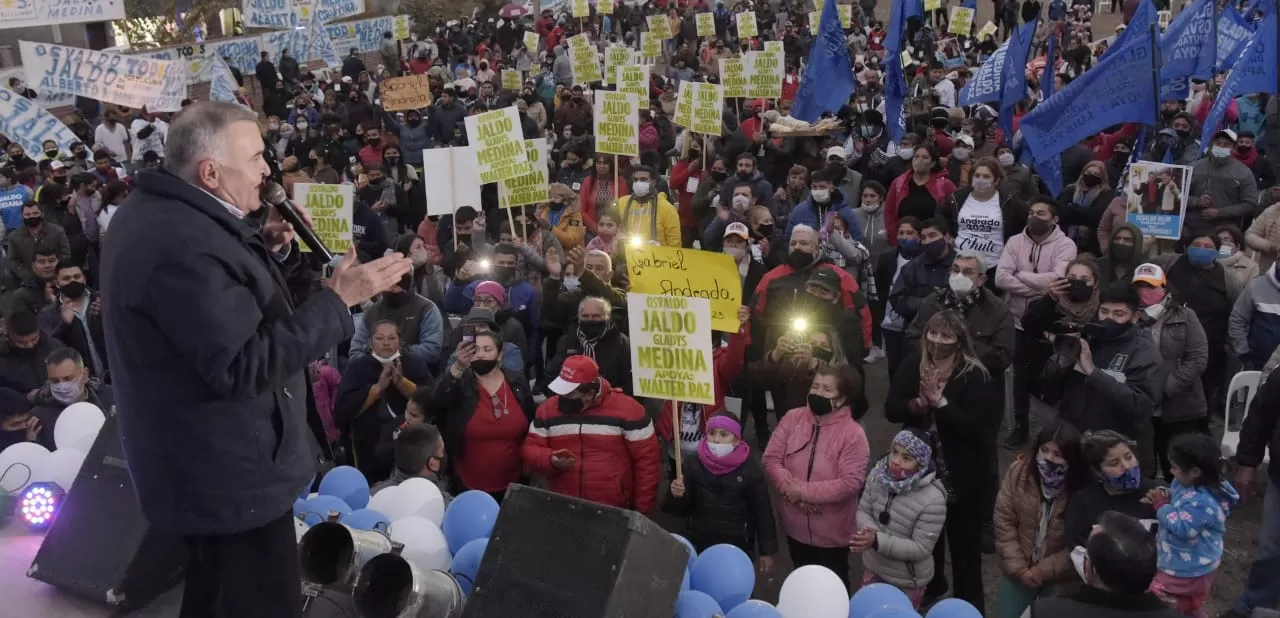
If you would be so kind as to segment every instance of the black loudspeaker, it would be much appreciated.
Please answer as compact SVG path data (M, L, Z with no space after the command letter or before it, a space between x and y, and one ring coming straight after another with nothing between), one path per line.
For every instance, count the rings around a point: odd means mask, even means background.
M187 551L182 538L157 532L150 527L141 512L123 454L116 417L112 413L106 419L71 489L67 494L27 574L32 577L91 600L123 607L140 607L181 581L187 558Z
M462 612L462 618L646 618L672 616L689 556L685 547L665 530L641 514L520 485L509 486L474 585Z

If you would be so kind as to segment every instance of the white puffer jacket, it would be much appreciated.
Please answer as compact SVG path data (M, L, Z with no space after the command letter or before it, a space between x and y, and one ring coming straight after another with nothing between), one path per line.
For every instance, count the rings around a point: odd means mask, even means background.
M924 587L932 580L934 571L932 552L945 524L946 516L946 493L941 483L932 472L919 479L909 491L901 494L891 494L887 486L876 479L874 473L870 473L859 506L856 520L858 529L872 529L877 531L877 548L862 553L863 566L885 582L903 589ZM888 512L888 524L881 524L881 514Z

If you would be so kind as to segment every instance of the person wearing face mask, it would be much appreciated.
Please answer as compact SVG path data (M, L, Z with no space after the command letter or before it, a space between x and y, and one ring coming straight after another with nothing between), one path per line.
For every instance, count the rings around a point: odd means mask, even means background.
M622 217L622 227L627 236L669 247L681 247L681 238L679 212L670 202L665 193L658 191L654 170L650 167L641 165L631 170L631 194L618 199L616 209Z
M1225 369L1227 358L1226 353L1230 316L1241 292L1228 281L1225 267L1218 260L1221 241L1217 233L1210 229L1186 228L1182 242L1183 254L1173 253L1154 256L1150 261L1162 268L1167 275L1169 289L1194 312L1208 338L1209 352L1208 366L1214 370L1203 373L1204 391L1211 409L1220 410L1228 376Z
M1075 184L1066 186L1057 198L1061 211L1060 223L1068 237L1075 241L1080 252L1100 253L1100 249L1096 245L1096 231L1099 227L1104 214L1116 195L1106 174L1106 165L1099 161L1091 161L1085 165Z
M101 315L101 300L96 292L88 288L82 268L72 262L59 265L53 280L56 290L55 300L38 313L42 333L78 351L85 360L93 375L100 379L109 379L107 355Z
M1254 131L1240 130L1232 156L1251 170L1256 178L1259 189L1264 191L1276 185L1276 167L1274 163L1274 159L1259 149Z
M787 220L788 224L783 237L789 239L796 225L806 225L815 229L822 228L824 243L828 232L826 228L829 213L840 217L849 231L850 239L860 242L864 239L859 220L849 202L850 195L842 184L847 178L841 155L836 166L822 169L811 176L809 197L796 205ZM836 146L832 151L840 149ZM860 175L857 182L861 183Z
M1003 179L1003 170L997 161L991 158L983 158L973 163L969 171L970 187L963 187L939 205L937 216L945 218L956 232L955 245L958 250L972 250L981 253L992 269L987 274L988 284L994 292L1001 293L995 286L995 265L1000 261L1006 245L1010 238L1023 231L1029 215L1028 204L1016 196L1000 193L998 189Z
M45 362L48 377L48 381L34 397L31 413L51 433L59 416L66 407L79 402L91 403L104 410L110 410L115 403L111 387L102 383L101 379L91 372L80 353L70 347L62 347L51 352Z
M1003 176L998 185L998 189L1002 195L1018 198L1029 203L1039 192L1036 175L1028 166L1018 163L1011 148L1007 146L998 146L995 151L995 157L1000 167Z
M1057 362L1057 356L1049 362L1043 376L1044 400L1057 405L1060 419L1071 423L1083 431L1112 430L1136 437L1138 457L1147 474L1153 476L1157 468L1153 440L1153 415L1162 397L1165 377L1160 352L1150 336L1139 327L1141 301L1132 283L1117 281L1103 287L1099 294L1097 322L1086 327L1075 342L1064 341L1062 345L1071 347L1076 353L1076 363ZM1075 337L1065 332L1055 337ZM1055 352L1059 345L1055 338Z
M395 324L399 330L398 341L405 355L427 366L437 363L441 357L444 338L444 330L442 314L435 303L414 291L413 276L409 274L370 305L355 319L355 332L351 339L350 354L352 359L373 353L371 325L386 321Z
M0 343L0 386L12 388L24 394L28 401L32 401L47 380L47 372L44 362L50 353L63 346L60 342L45 335L41 332L37 315L24 310L16 312L7 319L7 335Z
M1215 232L1220 241L1217 261L1224 267L1229 294L1237 298L1241 292L1262 270L1245 249L1244 235L1236 225L1217 225Z
M422 238L414 234L409 233L398 236L391 249L411 259L413 267L411 290L417 294L426 298L439 306L443 303L445 278L438 265L439 250L434 245L430 245ZM446 319L443 323L447 332L449 323Z
M933 148L925 146L916 146L912 149L911 168L898 177L893 179L886 196L884 209L885 225L887 229L896 229L898 220L902 217L913 216L922 220L933 218L939 205L956 191L956 187L938 165L938 156ZM897 238L890 238L890 244L896 246Z
M999 562L1002 575L996 590L997 618L1018 618L1037 597L1046 596L1056 585L1070 583L1076 576L1071 567L1071 548L1065 544L1063 526L1065 510L1073 495L1088 483L1089 473L1081 455L1079 432L1069 424L1054 422L1041 429L1031 447L1018 455L1006 474L999 493L994 514Z
M559 241L565 251L585 245L585 234L587 226L584 215L578 209L578 195L566 185L554 182L549 189L549 201L538 208L536 216L545 228L550 230Z
M814 564L827 567L848 586L849 539L855 534L858 499L866 480L870 451L866 434L852 415L849 402L861 393L863 384L857 371L846 367L819 367L815 371L805 406L790 410L779 421L761 459L770 481L780 494L778 513L783 531L787 537L788 552L796 567Z
M919 253L900 269L889 294L889 304L903 320L904 325L909 325L915 318L925 298L937 289L949 287L951 265L955 258L955 253L949 224L942 218L932 218L922 224L919 236Z
M558 375L568 357L582 355L592 359L597 365L600 375L626 393L631 393L631 362L629 338L621 325L615 323L613 306L609 299L595 296L583 296L577 305L575 319L566 325L555 347L553 356L546 365L545 372L535 390L548 393L547 387Z
M925 325L934 314L944 310L956 311L964 318L978 357L1001 385L1003 372L1012 362L1015 333L1013 316L1004 300L992 293L986 285L986 264L984 255L971 250L958 251L951 265L947 287L932 293L923 299L919 310L906 330L904 342L908 350L914 348L923 334Z
M642 405L601 377L596 363L584 354L566 358L557 377L548 386L553 395L539 406L523 446L523 461L532 472L546 477L549 491L643 513L652 512L656 505L661 466L659 446L652 423Z
M999 401L1002 390L976 352L964 317L956 311L946 310L937 313L923 326L919 344L908 348L912 350L893 376L885 405L886 420L924 431L936 431L940 451L933 455L944 462L949 472L952 502L948 505L946 531L934 549L934 575L927 587L925 599L938 596L948 588L945 572L945 554L949 548L955 597L968 601L982 613L981 534L974 534L990 521L995 488L991 487L1002 408L989 402Z
M370 494L372 496L385 489L396 486L405 481L414 478L425 478L440 490L446 509L453 498L446 475L446 448L441 431L434 426L425 422L411 422L407 420L404 424L394 430L393 442L390 446L393 453L394 467L388 479L371 487ZM421 388L413 395L416 400L425 388ZM406 411L406 419L411 415ZM430 397L429 390L426 398Z
M52 251L56 253L60 262L68 262L71 258L71 249L66 232L56 224L45 221L42 209L34 201L23 205L21 209L23 226L13 229L7 236L7 264L9 272L20 282L32 277L32 267L37 251L44 252Z
M752 194L756 196L760 204L770 209L771 211L775 209L775 203L774 188L761 171L754 148L739 154L736 158L732 181L723 184L720 194L720 205L726 205L731 203L733 189L741 184L749 184L752 188Z
M1197 160L1191 164L1191 183L1183 230L1228 223L1241 225L1256 213L1258 202L1258 191L1257 182L1252 170L1232 156L1237 140L1236 132L1226 129L1214 133L1208 156Z
M435 404L427 413L427 420L441 428L446 450L451 458L450 487L454 495L473 489L490 493L500 502L508 484L523 481L524 463L522 451L535 410L532 393L521 373L505 371L502 360L505 347L499 335L491 331L475 332L474 341L464 341L459 347L455 358L435 386L432 399Z
M0 451L20 442L34 442L51 451L56 449L54 442L52 426L47 427L36 417L31 414L32 405L22 393L8 387L0 387Z
M360 470L372 484L383 481L391 474L392 461L377 456L377 446L387 424L400 425L408 400L420 384L426 384L432 379L428 365L417 356L403 355L398 324L389 320L371 322L368 353L353 356L343 373L333 411L333 421L342 433L340 442L352 456L352 464Z
M1173 481L1167 451L1172 438L1185 433L1208 433L1207 406L1202 380L1210 356L1205 332L1194 312L1177 298L1168 288L1163 268L1147 262L1136 269L1133 284L1140 298L1141 313L1138 317L1138 326L1153 339L1162 358L1161 369L1167 377L1153 424L1153 446L1166 482Z
M423 164L422 151L431 146L431 136L428 123L424 122L420 109L409 109L404 112L404 119L402 123L393 112L383 112L382 119L388 131L396 136L405 163L416 168L421 168Z
M608 156L598 156L594 159L590 174L583 179L579 196L579 209L584 215L587 221L595 221L598 214L611 209L617 211L622 198L631 194L631 184L621 170L615 170L616 157ZM592 149L585 146L578 150L580 159L585 161ZM653 182L648 181L646 187L652 192L656 191L650 186ZM574 131L580 130L575 127Z
M676 195L677 206L680 216L682 244L685 248L692 248L694 240L698 238L698 231L706 228L698 226L698 217L695 211L695 201L704 183L712 183L708 173L703 170L702 153L703 145L700 140L695 140L692 133L686 132L678 139L690 141L684 157L680 158L671 169L670 184ZM709 194L706 190L703 195Z
M1135 452L1136 443L1126 435L1113 430L1084 431L1081 442L1082 456L1094 480L1073 495L1065 514L1064 534L1067 547L1077 548L1088 544L1091 533L1108 512L1120 513L1139 520L1155 520L1157 511L1145 498L1150 490L1158 488L1159 484L1143 474L1143 469Z
M949 129L949 110L945 107L935 107L930 111L929 125L932 132L933 142L940 156L949 157L953 155L956 144ZM972 142L968 146L969 152L965 153L965 160L972 151Z

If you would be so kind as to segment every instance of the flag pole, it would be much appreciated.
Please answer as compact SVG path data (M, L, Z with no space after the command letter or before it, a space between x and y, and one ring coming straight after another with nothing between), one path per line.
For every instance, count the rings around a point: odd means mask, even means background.
M1160 92L1160 79L1159 72L1161 64L1159 52L1158 25L1158 19L1150 25L1151 35L1152 75L1154 99L1154 117L1158 123L1160 116L1161 99Z

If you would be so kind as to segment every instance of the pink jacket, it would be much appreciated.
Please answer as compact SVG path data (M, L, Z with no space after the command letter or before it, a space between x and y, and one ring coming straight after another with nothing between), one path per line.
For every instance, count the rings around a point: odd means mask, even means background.
M1018 322L1032 300L1044 294L1052 281L1065 275L1068 264L1077 257L1077 248L1074 242L1063 233L1060 228L1055 227L1044 243L1037 243L1030 238L1025 231L1010 237L1004 249L996 269L995 282L998 287L1006 292L1007 307Z
M790 410L779 422L762 457L767 475L780 492L790 485L799 486L802 504L797 505L782 497L777 504L784 533L800 542L819 547L846 547L855 531L858 502L867 474L870 453L868 440L862 426L852 418L850 409L845 407L818 418L806 406Z
M334 405L336 401L338 387L341 381L341 375L337 369L328 365L320 365L319 369L313 380L313 392L318 413L322 420L326 435L330 443L336 443L340 437L341 433L334 423L332 415Z

